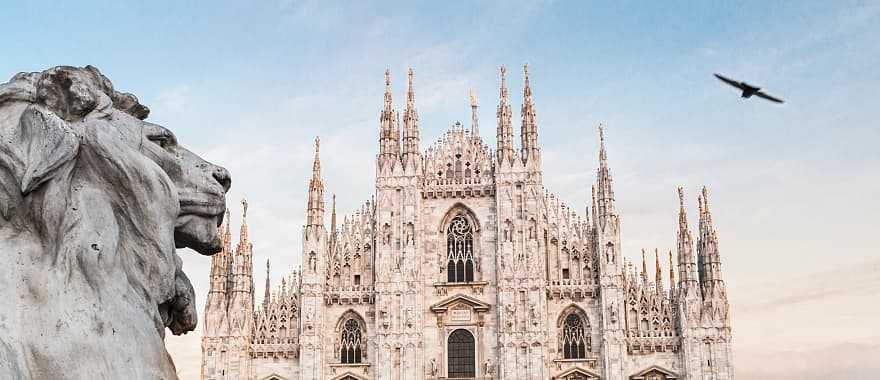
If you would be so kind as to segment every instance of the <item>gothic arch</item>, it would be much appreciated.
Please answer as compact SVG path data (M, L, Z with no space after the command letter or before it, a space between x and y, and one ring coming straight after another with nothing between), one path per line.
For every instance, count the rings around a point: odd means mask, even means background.
M460 214L465 216L474 228L475 233L481 233L481 226L475 212L473 212L471 208L460 202L453 204L442 219L438 227L438 232L445 233L448 226L454 217Z
M366 343L367 333L367 327L363 318L355 310L348 310L339 318L335 329L337 340L336 351L338 355L338 359L340 363L360 363L366 360L367 354L367 347Z
M562 359L586 359L587 353L592 351L591 336L592 331L589 319L585 311L576 305L572 304L565 308L559 316L557 320L557 334L558 350L562 355Z
M439 225L439 233L447 238L440 240L444 243L442 251L445 255L442 260L441 271L446 270L446 283L465 283L477 281L480 270L479 260L480 256L480 238L481 226L474 212L462 203L457 203L449 209Z

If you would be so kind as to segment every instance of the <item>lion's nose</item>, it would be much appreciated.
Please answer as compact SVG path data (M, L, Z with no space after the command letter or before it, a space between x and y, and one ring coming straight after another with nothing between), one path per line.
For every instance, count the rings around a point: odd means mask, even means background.
M231 186L231 178L229 172L225 168L218 166L214 166L214 169L212 175L215 180L224 188L224 192L228 192Z

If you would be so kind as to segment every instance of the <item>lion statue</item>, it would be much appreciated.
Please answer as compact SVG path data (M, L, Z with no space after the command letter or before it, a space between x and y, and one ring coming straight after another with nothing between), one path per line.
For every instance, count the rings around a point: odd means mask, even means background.
M42 72L18 74L0 87L0 256L0 300L0 379L177 379L175 367L163 344L166 326L176 336L194 330L197 320L193 287L181 268L183 263L174 249L188 247L207 256L221 250L218 228L225 212L225 195L231 185L230 176L224 168L208 163L182 146L167 128L144 121L150 111L132 95L115 91L110 81L95 68L58 66Z

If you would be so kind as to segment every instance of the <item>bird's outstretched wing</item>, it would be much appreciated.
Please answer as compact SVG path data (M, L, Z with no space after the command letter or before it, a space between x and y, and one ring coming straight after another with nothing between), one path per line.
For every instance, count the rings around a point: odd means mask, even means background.
M744 88L743 84L739 82L723 76L716 73L712 74L718 79L724 82L741 90L745 89Z
M779 103L784 103L784 101L783 100L769 95L761 91L758 91L754 94L757 96L774 102Z

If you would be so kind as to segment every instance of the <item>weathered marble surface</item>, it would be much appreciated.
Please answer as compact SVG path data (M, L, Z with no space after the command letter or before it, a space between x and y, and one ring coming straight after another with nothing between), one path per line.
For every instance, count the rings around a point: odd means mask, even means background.
M165 327L178 335L194 330L197 321L192 284L182 270L175 248L190 247L207 256L221 249L217 228L223 217L230 178L225 169L205 161L178 144L173 134L163 127L144 121L150 111L132 95L115 91L110 81L94 67L77 68L60 66L42 72L18 74L0 87L0 256L0 379L176 379L175 367L163 344Z

